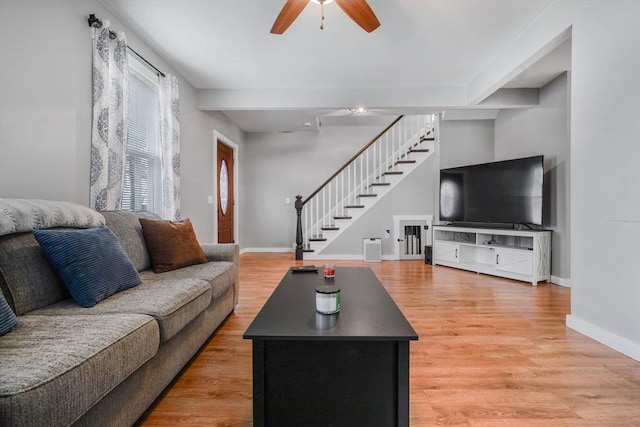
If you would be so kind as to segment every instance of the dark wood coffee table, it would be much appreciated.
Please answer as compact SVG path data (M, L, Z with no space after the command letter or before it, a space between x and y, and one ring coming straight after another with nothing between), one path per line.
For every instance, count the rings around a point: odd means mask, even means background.
M371 270L363 267L337 267L335 279L324 279L321 269L316 273L294 273L290 269L244 334L244 338L253 340L253 406L254 426L409 426L409 341L418 339L417 334ZM341 288L341 311L332 315L322 315L315 312L315 286L331 282Z

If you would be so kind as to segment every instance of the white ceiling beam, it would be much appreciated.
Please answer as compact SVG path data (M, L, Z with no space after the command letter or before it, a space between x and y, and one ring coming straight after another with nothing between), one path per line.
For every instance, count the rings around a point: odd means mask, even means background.
M462 87L433 87L429 88L382 88L360 89L321 89L202 89L197 92L197 105L200 110L276 110L299 109L340 109L361 106L369 108L439 108L449 106L466 106L466 89Z
M540 89L534 88L521 88L517 89L500 89L495 92L483 100L479 105L502 109L505 108L526 108L539 106L540 98Z

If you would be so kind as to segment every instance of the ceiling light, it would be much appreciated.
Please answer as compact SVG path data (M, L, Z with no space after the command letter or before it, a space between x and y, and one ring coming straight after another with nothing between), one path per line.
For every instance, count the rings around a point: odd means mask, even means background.
M353 114L360 114L367 113L368 111L368 109L364 107L360 106L362 107L354 108L349 108L349 112Z
M324 12L324 8L325 4L328 4L334 1L332 0L310 0L313 2L320 5L321 7L321 17L320 30L324 29L324 18L325 20Z

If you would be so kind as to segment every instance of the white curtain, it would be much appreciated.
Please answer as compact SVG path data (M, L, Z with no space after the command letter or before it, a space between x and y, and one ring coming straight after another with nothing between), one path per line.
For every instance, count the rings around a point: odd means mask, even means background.
M120 209L123 188L125 149L127 137L128 87L129 76L125 37L124 33L117 33L116 39L111 39L109 21L104 20L102 28L96 29L93 48L93 116L91 144L90 197L90 206L97 210L113 210Z
M163 205L163 218L171 220L181 220L180 193L180 131L179 114L180 116L178 81L177 77L168 74L164 77L160 77L160 108L161 130L162 165Z

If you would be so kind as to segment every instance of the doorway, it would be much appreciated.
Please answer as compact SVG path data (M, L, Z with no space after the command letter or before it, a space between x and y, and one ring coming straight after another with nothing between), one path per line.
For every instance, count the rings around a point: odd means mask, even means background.
M217 243L235 243L235 227L234 212L235 208L234 187L234 152L233 148L216 139L217 151L216 161L217 165L217 223Z

